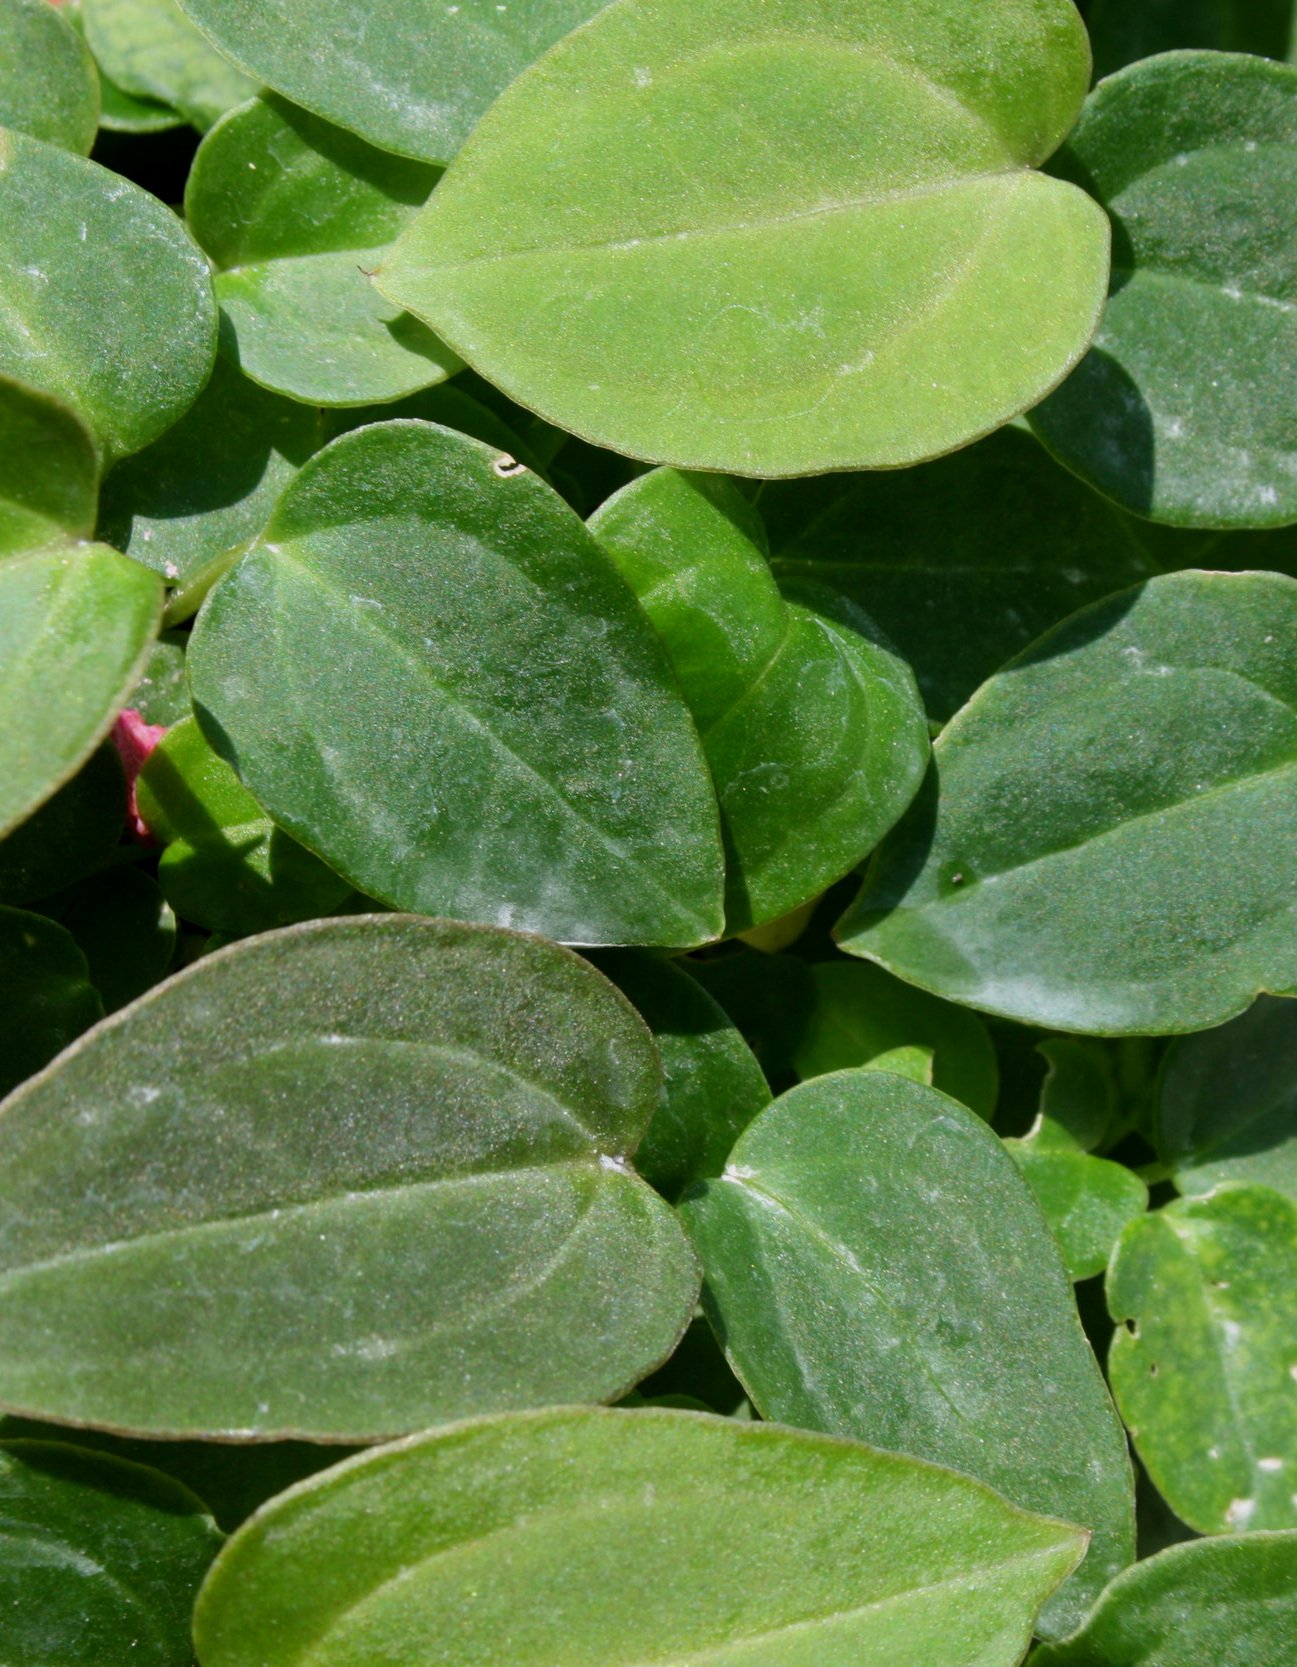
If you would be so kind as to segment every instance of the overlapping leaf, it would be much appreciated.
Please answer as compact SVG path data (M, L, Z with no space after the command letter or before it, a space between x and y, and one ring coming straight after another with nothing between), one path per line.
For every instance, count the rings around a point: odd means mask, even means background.
M90 982L87 962L69 933L46 917L16 908L0 907L0 1095L9 1093L103 1015L102 1001Z
M87 537L94 529L99 466L94 444L84 425L64 403L9 377L0 375L0 557L61 539ZM47 0L35 1L49 10Z
M248 99L257 89L257 82L243 75L188 21L174 0L81 0L85 31L94 56L115 85L130 96L173 108L200 129L209 128L224 112Z
M79 153L88 153L94 142L100 115L100 92L94 63L80 35L47 0L0 0L0 124Z

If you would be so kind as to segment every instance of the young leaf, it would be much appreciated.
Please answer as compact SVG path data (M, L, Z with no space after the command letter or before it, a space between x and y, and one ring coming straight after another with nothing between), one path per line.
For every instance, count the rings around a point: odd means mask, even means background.
M96 59L113 82L128 94L174 108L201 131L211 126L223 113L254 95L257 85L232 65L186 18L174 0L80 0L86 36Z
M103 740L139 676L160 618L162 588L157 577L120 554L100 546L53 548L17 556L0 563L0 743L0 837L11 831L69 780Z
M1061 1514L1094 1530L1086 1563L1046 1612L1046 1634L1056 1636L1076 1625L1104 1584L1133 1558L1133 1483L1122 1431L1081 1329L1068 1282L1039 1210L1002 1145L979 1118L942 1094L901 1077L876 1071L847 1071L816 1079L784 1094L740 1137L721 1180L704 1182L680 1206L704 1262L708 1310L731 1361L763 1417L862 1439L976 1475L1024 1508Z
M1113 216L1116 237L1112 293L1094 348L1072 377L1030 417L1035 430L1060 460L1100 491L1134 512L1183 527L1261 527L1297 521L1297 392L1291 370L1297 351L1297 201L1291 183L1297 162L1297 70L1250 56L1189 52L1167 54L1118 73L1095 90L1056 170L1095 193Z
M542 481L475 441L428 424L399 421L346 434L311 460L285 494L259 544L210 596L195 629L189 657L195 704L206 732L273 818L365 893L399 908L471 916L579 943L698 944L720 934L723 869L715 799L695 730L662 648L628 588L577 518Z
M464 1423L350 1461L277 1499L232 1539L201 1592L194 1628L202 1667L370 1667L380 1659L448 1667L633 1667L646 1662L742 1662L745 1667L857 1667L867 1659L899 1667L1013 1667L1027 1643L1035 1610L1083 1551L1084 1537L1077 1529L1019 1511L968 1479L911 1459L816 1435L677 1411L562 1409Z
M727 857L726 930L729 935L781 917L816 896L855 867L898 819L917 791L930 755L926 725L910 670L859 609L836 607L817 585L777 585L770 571L760 519L731 482L658 469L633 481L601 508L588 525L638 597L666 648L700 734L718 799Z
M1224 1182L1258 1183L1273 1187L1297 1203L1297 1001L1261 998L1244 1014L1217 1029L1180 1040L1168 1051L1160 1086L1157 1125L1157 1147L1180 1192L1191 1195L1208 1194Z
M1159 578L1074 615L984 685L935 744L932 786L879 852L860 897L837 928L844 948L950 999L1039 1025L1100 1034L1169 1033L1222 1023L1263 991L1297 985L1297 943L1286 901L1297 875L1297 582L1281 576L1186 573Z
M56 1054L103 1015L101 999L90 983L87 961L68 932L44 916L9 907L0 907L0 1094L5 1094L43 1067Z
M78 31L46 0L0 0L0 125L76 152L88 154L94 142L100 115L100 93L93 59Z
M207 137L197 153L186 190L186 215L196 237L222 270L214 283L229 331L223 346L253 381L309 404L346 406L394 400L440 380L461 366L422 323L384 301L369 281L368 272L434 186L437 170L377 150L363 141L271 95L233 110Z
M455 6L439 0L368 0L359 12L353 0L180 0L182 8L222 51L262 83L384 150L429 162L447 163L495 96L552 43L598 10L596 0L462 0Z
M1044 1647L1031 1657L1031 1667L1222 1667L1277 1667L1288 1658L1297 1629L1297 1533L1259 1533L1202 1540L1172 1547L1122 1573L1105 1592L1083 1628L1065 1643Z
M197 396L210 373L216 349L216 312L207 262L172 212L131 182L87 160L18 133L0 129L0 264L6 269L6 307L0 314L0 370L58 397L79 414L111 459L142 448L177 420Z
M953 456L912 469L767 484L758 493L757 504L769 532L772 571L780 582L817 583L838 591L873 617L911 663L931 719L944 723L1001 664L1074 610L1160 571L1141 544L1141 525L1076 481L1028 433L1006 429Z
M223 1538L200 1501L184 1487L155 1470L101 1454L45 1441L7 1440L0 1447L0 1518L4 1523L5 1558L0 1562L0 1610L5 1616L4 1655L16 1667L90 1667L129 1662L140 1667L190 1667L190 1613L195 1594Z
M1097 326L1108 268L1108 224L1085 193L1033 171L1062 141L1080 109L1090 65L1084 28L1068 0L1005 0L970 11L964 0L875 0L850 7L824 0L619 0L526 71L490 109L431 201L382 262L380 290L424 319L472 365L519 402L594 443L676 467L776 476L911 463L963 445L1038 401L1083 354Z
M82 421L62 402L7 376L0 375L0 557L61 539L89 537L94 530L99 467L95 446ZM49 11L48 0L32 0Z
M1297 1205L1265 1187L1224 1187L1206 1198L1178 1201L1129 1225L1119 1243L1108 1274L1108 1306L1117 1325L1108 1361L1111 1386L1141 1459L1156 1487L1179 1517L1202 1533L1297 1526Z
M799 1076L805 1079L849 1068L872 1067L914 1077L950 1095L988 1121L994 1114L998 1089L998 1068L993 1045L983 1023L974 1015L894 979L879 967L839 961L814 964L815 1004L792 1058Z
M670 1353L696 1302L698 1270L673 1214L626 1164L656 1105L660 1069L650 1036L624 1000L583 961L549 943L487 928L395 917L358 917L270 934L206 957L98 1029L10 1099L0 1119L0 1328L0 1404L32 1416L148 1434L260 1439L370 1440L478 1411L614 1397Z

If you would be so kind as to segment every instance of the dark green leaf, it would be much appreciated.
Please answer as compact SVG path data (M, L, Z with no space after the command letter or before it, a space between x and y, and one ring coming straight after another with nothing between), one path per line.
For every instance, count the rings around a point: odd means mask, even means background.
M1084 12L1094 52L1096 77L1105 77L1128 64L1171 50L1193 48L1253 53L1279 59L1297 60L1297 14L1292 0L1134 0L1090 0Z
M120 757L110 741L98 747L83 767L50 798L0 842L0 904L33 903L80 880L104 863L120 840L126 820L127 794Z
M69 1043L104 1014L100 998L91 985L85 958L68 932L43 916L12 908L0 907L0 1095L8 1092L44 1066Z
M185 671L185 650L188 639L187 633L164 631L152 645L141 677L129 697L130 704L146 724L164 726L176 724L191 711Z
M56 912L60 923L71 933L86 958L92 981L101 996L106 1013L112 1013L143 994L166 974L175 950L176 920L155 879L136 868L126 867L85 880L59 901Z

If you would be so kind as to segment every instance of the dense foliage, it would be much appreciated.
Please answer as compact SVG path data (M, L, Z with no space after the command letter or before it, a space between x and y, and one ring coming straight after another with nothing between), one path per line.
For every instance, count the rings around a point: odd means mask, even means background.
M1286 1667L1297 1639L1297 9L1290 0L107 0L0 0L0 1095L0 1665L64 1667L1016 1667Z

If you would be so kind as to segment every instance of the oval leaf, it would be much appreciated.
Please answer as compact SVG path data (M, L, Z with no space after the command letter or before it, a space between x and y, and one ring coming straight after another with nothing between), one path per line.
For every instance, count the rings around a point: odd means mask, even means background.
M974 1114L928 1087L882 1072L850 1071L816 1079L784 1095L740 1137L722 1179L704 1183L681 1206L704 1262L708 1308L731 1361L763 1417L862 1439L976 1475L1022 1507L1061 1514L1095 1531L1087 1562L1046 1614L1052 1636L1076 1624L1107 1580L1133 1557L1133 1485L1122 1432L1079 1323L1069 1284L1035 1203L999 1141Z
M907 464L963 445L1036 402L1083 354L1097 325L1108 267L1108 227L1094 202L1073 187L1032 172L1068 132L1083 100L1090 61L1082 24L1067 0L1007 0L970 12L962 0L911 0L849 8L823 0L619 0L524 73L488 112L428 206L382 262L381 291L423 318L471 364L522 404L599 445L680 467L772 476Z
M615 1397L671 1352L696 1301L697 1268L672 1213L625 1164L655 1108L660 1070L650 1037L625 1001L584 962L551 944L492 929L389 917L361 917L270 934L206 958L100 1028L10 1099L0 1120L0 1314L0 1403L30 1415L153 1434L369 1440L480 1410Z
M1157 579L1075 615L984 685L936 742L931 786L880 852L858 900L837 928L843 946L944 997L1038 1025L1100 1034L1167 1033L1221 1024L1263 991L1297 986L1297 938L1285 900L1297 885L1297 582L1277 575L1184 573Z
M1005 1147L1025 1177L1057 1242L1070 1278L1077 1282L1103 1272L1122 1229L1148 1207L1148 1189L1142 1180L1122 1164L1099 1158L1076 1149L1052 1148L1033 1138L1005 1140Z
M0 0L0 124L75 152L88 153L94 142L100 115L100 94L94 62L79 32L46 0Z
M0 376L0 557L61 539L89 537L94 530L99 464L94 444L84 425L64 403L7 376ZM48 11L48 0L34 0Z
M87 961L69 933L46 917L11 907L0 907L0 1095L11 1091L103 1015L103 1004L90 982Z
M287 492L258 546L212 594L195 629L189 660L196 708L206 731L274 819L370 897L423 913L455 913L579 943L697 944L720 934L723 869L715 801L698 740L664 653L629 590L577 518L542 481L475 441L428 424L402 421L345 434L309 463Z
M253 95L257 84L242 74L188 21L174 0L80 0L86 36L99 64L116 85L130 95L174 108L201 130L210 126L220 115Z
M232 1540L200 1596L194 1632L204 1667L363 1667L383 1658L443 1667L558 1667L562 1664L741 1661L748 1667L854 1667L868 1659L902 1667L1010 1667L1021 1658L1039 1602L1074 1564L1085 1540L1078 1530L1016 1510L968 1479L910 1459L819 1436L683 1412L559 1410L463 1424L350 1461L275 1501ZM625 1577L636 1566L653 1570L650 1586Z

